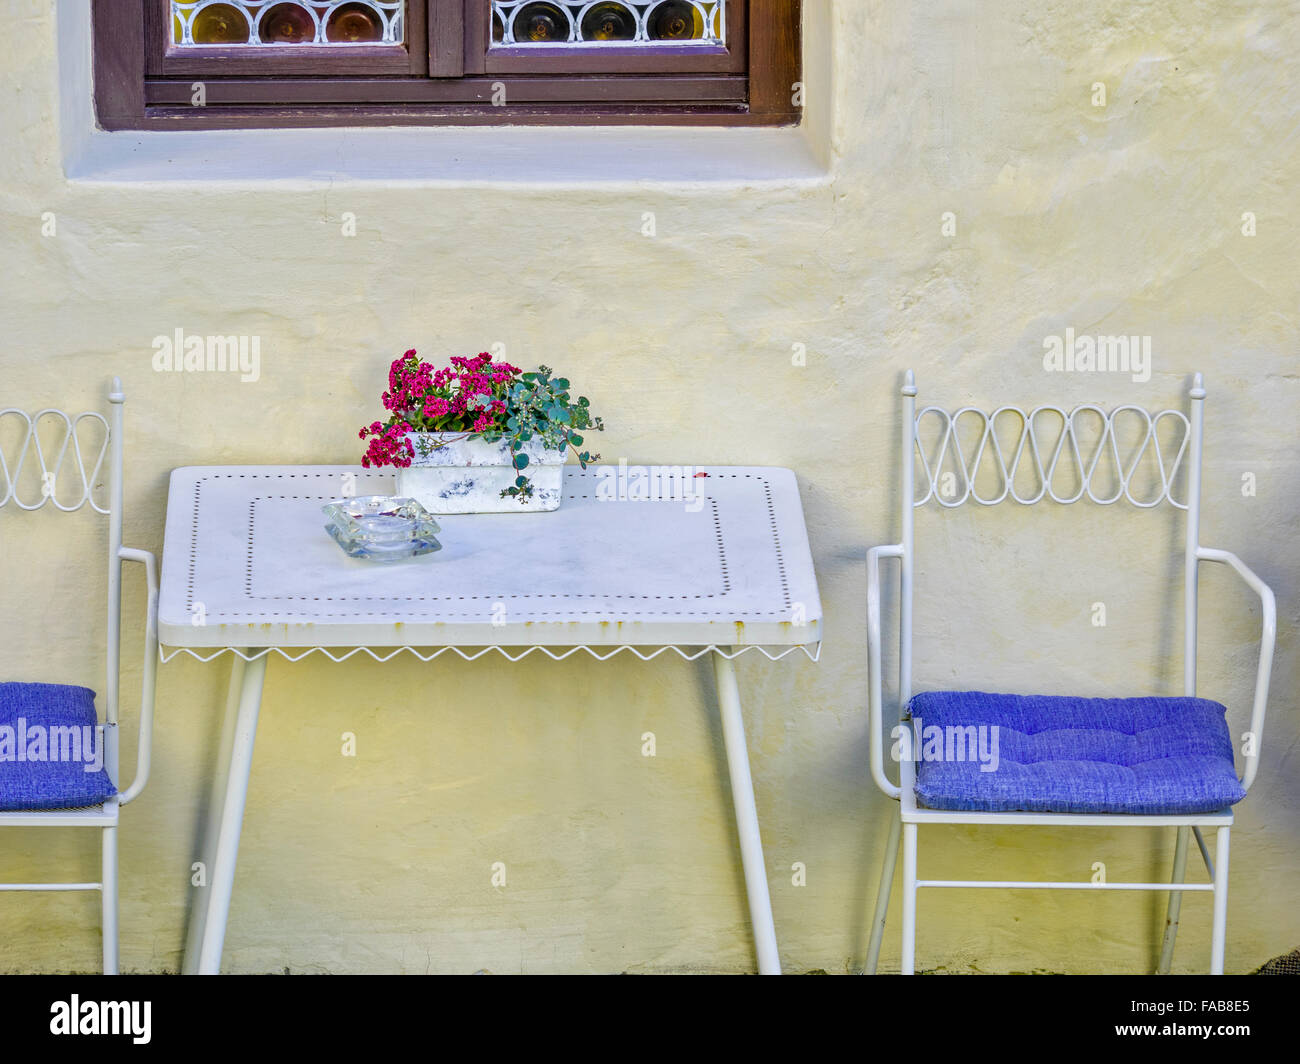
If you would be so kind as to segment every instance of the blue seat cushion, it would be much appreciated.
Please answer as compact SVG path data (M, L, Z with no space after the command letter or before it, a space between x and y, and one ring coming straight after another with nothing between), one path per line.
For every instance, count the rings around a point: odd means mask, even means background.
M0 682L0 811L51 810L98 806L118 792L104 767L103 732L98 728L93 691L85 687L49 684Z
M1234 768L1233 749L1222 703L1191 697L1086 698L1062 696L997 694L973 691L937 691L915 695L909 704L917 763L915 793L920 804L933 809L1001 812L1018 811L1073 813L1191 814L1221 811L1245 797Z

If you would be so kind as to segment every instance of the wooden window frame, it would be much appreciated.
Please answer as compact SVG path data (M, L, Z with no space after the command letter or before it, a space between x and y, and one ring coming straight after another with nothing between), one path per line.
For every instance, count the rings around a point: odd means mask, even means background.
M106 130L318 127L372 125L644 124L769 126L797 124L802 116L793 102L795 83L800 80L800 0L727 0L728 44L667 46L653 49L611 46L594 49L526 46L489 48L490 20L484 0L408 0L405 45L343 50L302 44L257 57L240 48L178 49L170 43L169 0L92 0L95 106L99 125ZM193 106L193 83L204 83L205 106ZM501 85L509 106L492 106Z

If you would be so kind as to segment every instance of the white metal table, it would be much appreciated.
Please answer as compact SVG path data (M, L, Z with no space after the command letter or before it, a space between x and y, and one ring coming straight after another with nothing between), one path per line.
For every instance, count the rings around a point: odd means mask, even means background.
M273 651L292 661L319 652L338 662L362 653L382 661L406 652L426 661L450 651L468 659L496 653L514 662L536 652L558 660L582 652L599 661L626 651L646 660L671 651L690 661L707 654L712 659L759 971L779 975L780 967L733 658L752 649L774 660L800 649L815 661L820 651L821 609L796 480L786 468L721 467L653 474L662 467L567 467L564 504L555 513L440 516L442 551L388 566L348 558L324 530L320 506L343 495L393 494L392 473L337 466L180 467L170 477L158 628L164 661L184 652L204 660L232 652L232 670L219 764L201 853L208 872L206 887L196 888L183 971L212 974L219 971L267 662ZM501 557L526 558L526 563L502 567Z

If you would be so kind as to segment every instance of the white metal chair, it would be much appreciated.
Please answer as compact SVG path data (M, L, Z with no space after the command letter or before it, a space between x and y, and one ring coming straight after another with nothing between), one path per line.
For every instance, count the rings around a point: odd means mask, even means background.
M99 746L110 781L118 781L118 737L121 622L121 567L124 560L143 564L148 592L136 773L131 785L94 805L72 808L22 808L0 811L0 827L90 827L102 829L102 881L91 883L0 883L0 891L102 891L103 971L115 975L118 969L118 891L117 828L120 808L139 795L149 776L157 658L157 563L152 552L122 546L123 476L123 405L125 400L120 381L115 377L107 397L111 410L111 421L95 410L72 416L50 407L31 415L16 408L0 409L0 428L7 419L17 419L21 441L12 470L0 449L0 510L11 502L20 510L33 511L51 503L58 511L75 512L89 504L92 510L108 517L108 596L106 681L103 696L103 731ZM40 437L42 423L52 424L62 439L48 452ZM85 454L79 432L85 422L87 431L104 437L98 447ZM102 505L103 491L95 491L108 456L107 506ZM67 463L74 490L69 496L60 478L70 451L73 462ZM49 685L20 685L87 695L86 689ZM26 465L34 458L37 468Z
M903 859L902 973L914 973L917 893L920 888L1091 889L1170 891L1167 926L1157 971L1167 973L1172 956L1183 890L1213 893L1212 974L1223 973L1232 807L1208 813L1170 814L986 811L928 808L917 799L917 763L906 755L900 759L898 785L886 777L882 744L881 600L880 559L900 560L898 705L900 722L905 722L912 697L913 510L933 500L949 509L970 501L989 506L1009 500L1026 506L1048 499L1064 505L1086 499L1105 506L1122 500L1145 509L1166 502L1186 513L1184 580L1184 696L1196 696L1198 563L1226 563L1261 597L1262 633L1250 726L1255 746L1246 752L1240 787L1248 790L1257 772L1276 629L1275 600L1270 588L1232 552L1200 546L1199 537L1204 390L1202 376L1196 373L1190 392L1190 418L1177 409L1154 412L1127 405L1108 411L1089 404L1069 411L1048 405L1028 411L1006 405L990 413L968 407L951 412L931 406L917 414L915 376L908 370L902 390L901 542L868 551L868 629L870 748L872 779L886 795L900 802L900 816L891 827L873 921L865 972L876 972L901 835ZM1170 883L1041 882L919 879L917 869L918 827L938 824L1177 827L1173 873ZM1123 417L1146 423L1145 435L1129 461L1122 461L1115 419ZM1184 883L1189 834L1195 837L1212 882L1204 884ZM922 446L921 427L928 416L940 422L940 441L932 465ZM1152 460L1158 468L1158 491L1141 492L1134 476L1140 462ZM1181 427L1181 441L1172 457L1161 450L1161 426L1168 418ZM1086 421L1100 426L1095 453L1080 445L1079 433ZM975 448L963 450L957 428L973 419L979 438ZM1020 425L1013 448L1003 447L996 426ZM1099 488L1098 464L1107 452L1111 490ZM1058 468L1078 487L1067 494L1056 491ZM976 482L992 468L997 489L981 493ZM1213 860L1201 832L1214 827L1217 837ZM1174 498L1174 484L1181 465L1184 499ZM1059 427L1059 435L1043 437L1043 419ZM918 469L927 483L918 498L913 485ZM1026 474L1037 490L1021 491ZM1228 760L1228 781L1236 772Z

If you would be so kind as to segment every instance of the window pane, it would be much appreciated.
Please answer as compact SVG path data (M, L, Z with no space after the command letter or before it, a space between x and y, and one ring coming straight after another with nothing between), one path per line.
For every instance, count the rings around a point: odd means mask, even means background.
M180 47L225 46L273 47L303 45L347 46L400 44L404 40L404 0L335 0L328 2L265 0L172 0L173 42Z
M725 0L491 0L493 15L493 39L496 46L523 45L580 45L637 44L649 47L687 42L718 44L725 42Z

